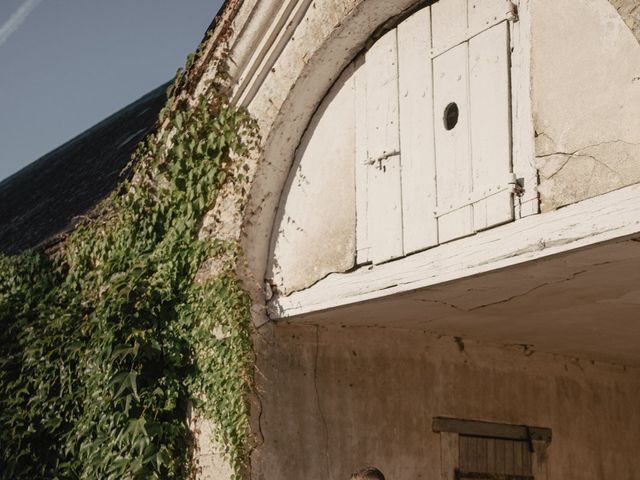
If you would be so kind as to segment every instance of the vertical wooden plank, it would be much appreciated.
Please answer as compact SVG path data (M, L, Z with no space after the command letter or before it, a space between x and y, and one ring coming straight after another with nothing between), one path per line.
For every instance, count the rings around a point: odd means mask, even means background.
M459 448L459 456L458 467L462 470L468 470L470 462L470 437L462 435L460 435L458 440Z
M527 447L525 452L523 456L523 471L525 475L532 475L533 470L532 469L532 453L529 449L529 445L525 446Z
M514 460L515 442L511 441L505 441L505 465L503 473L508 474L512 473L514 470Z
M397 33L395 28L378 40L366 54L366 107L368 162L369 166L368 179L368 213L370 256L373 263L379 263L403 256L402 219L401 177L399 150L399 130Z
M479 471L480 457L480 445L479 438L475 437L472 437L471 458L470 470L475 471Z
M522 475L522 454L523 452L522 447L524 444L523 442L519 442L519 443L515 445L514 453L513 466L513 474Z
M368 217L371 247L371 259L373 263L378 264L402 256L402 229L401 206L400 159L400 155L394 155L372 165L368 172L369 186Z
M495 473L499 474L503 474L505 471L505 462L506 464L505 455L505 440L496 440L496 454L495 469Z
M461 436L461 438L465 438L466 442L465 448L466 452L466 461L463 468L461 463L461 468L466 471L477 471L477 439L474 437L465 436Z
M437 51L453 46L457 43L465 39L467 32L467 0L442 0L431 5L432 16L433 38L433 49Z
M434 144L432 65L429 57L431 44L431 21L429 8L424 8L403 22L398 27L399 83L400 133L403 221L404 254L424 249L437 244L437 221L435 217L436 197Z
M368 157L371 162L399 152L399 125L398 70L397 29L388 32L376 42L366 54L367 108L367 135Z
M443 432L440 435L440 464L441 480L456 480L455 475L456 468L458 468L459 457L460 453L459 442L459 437L457 433Z
M504 22L472 38L469 43L470 99L470 121L474 198L484 197L474 205L474 229L478 231L513 220L512 192L505 190L511 170L511 125L509 75L508 24Z
M477 456L476 471L481 472L487 472L487 455L488 439L484 438L477 438L477 442L476 453Z
M511 0L469 0L468 11L468 16L469 30L472 32L478 32L499 20L506 17L511 11Z
M469 133L468 67L468 44L464 43L433 59L434 77L434 112L437 190L438 222L439 241L444 242L471 234L473 230L473 213L471 205L461 206L469 202L472 189L472 178ZM445 124L445 113L455 105L458 111L457 123L453 126Z
M368 175L369 169L367 165L368 158L367 153L366 92L366 76L364 56L360 56L355 61L355 146L355 170L356 192L356 263L359 265L370 261L370 246L368 238L368 231L369 227L367 219L368 215Z
M496 439L487 439L487 472L494 472L496 467L496 460L495 462L496 454Z

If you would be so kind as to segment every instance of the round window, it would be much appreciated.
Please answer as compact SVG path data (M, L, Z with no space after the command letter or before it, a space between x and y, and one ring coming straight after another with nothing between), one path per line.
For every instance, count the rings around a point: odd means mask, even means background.
M451 130L457 125L459 116L459 109L456 103L452 102L447 105L444 112L444 116L443 120L444 122L444 126L447 131Z

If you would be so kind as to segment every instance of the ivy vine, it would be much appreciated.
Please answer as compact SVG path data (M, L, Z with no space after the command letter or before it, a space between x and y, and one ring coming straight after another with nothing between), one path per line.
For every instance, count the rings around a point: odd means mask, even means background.
M175 93L161 117L170 124L145 140L133 156L131 177L101 205L99 215L75 229L57 252L28 251L13 257L0 256L0 477L4 479L40 478L71 479L185 479L195 475L194 438L189 422L192 409L214 422L214 436L239 479L247 465L249 425L248 395L252 389L253 361L249 297L234 274L239 250L234 241L199 237L204 218L226 186L244 189L243 169L237 167L256 145L255 124L246 113L230 105L220 94L194 102L178 101ZM215 274L201 275L205 262L215 258L218 266Z

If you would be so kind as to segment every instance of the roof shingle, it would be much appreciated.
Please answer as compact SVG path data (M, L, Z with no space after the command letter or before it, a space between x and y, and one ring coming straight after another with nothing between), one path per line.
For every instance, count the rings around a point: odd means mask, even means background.
M166 91L169 84L164 84L6 179L0 183L0 252L10 255L40 245L72 228L75 217L87 214L114 189L122 177L122 173L137 145L154 127L160 111L166 102Z

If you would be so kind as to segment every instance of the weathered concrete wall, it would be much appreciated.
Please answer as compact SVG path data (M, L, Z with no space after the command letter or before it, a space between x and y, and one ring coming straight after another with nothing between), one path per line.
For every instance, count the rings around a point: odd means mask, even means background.
M619 13L605 0L534 0L532 4L532 62L533 106L536 135L536 164L540 174L541 210L549 210L607 192L640 181L640 45ZM638 34L638 8L629 2L617 1L620 12Z
M627 479L636 478L640 463L636 443L640 435L640 412L637 401L640 391L640 371L535 353L519 347L503 348L484 346L447 337L436 338L418 330L367 328L335 328L277 325L269 335L263 331L259 348L260 435L262 442L254 453L253 470L255 479L318 478L341 480L359 466L370 464L378 465L390 479L440 479L440 439L431 428L432 416L448 416L547 427L553 429L553 440L549 448L548 473L550 479L577 480Z
M195 454L197 474L198 480L228 480L232 478L233 474L233 470L228 460L223 453L224 447L213 440L214 422L195 415L191 420L190 428L196 434L196 443Z
M355 265L356 230L354 160L355 154L355 139L354 82L353 69L349 68L332 88L309 125L296 154L296 159L281 198L280 210L274 226L270 259L267 276L277 287L279 292L285 294L308 287L328 274L334 272L345 272Z

